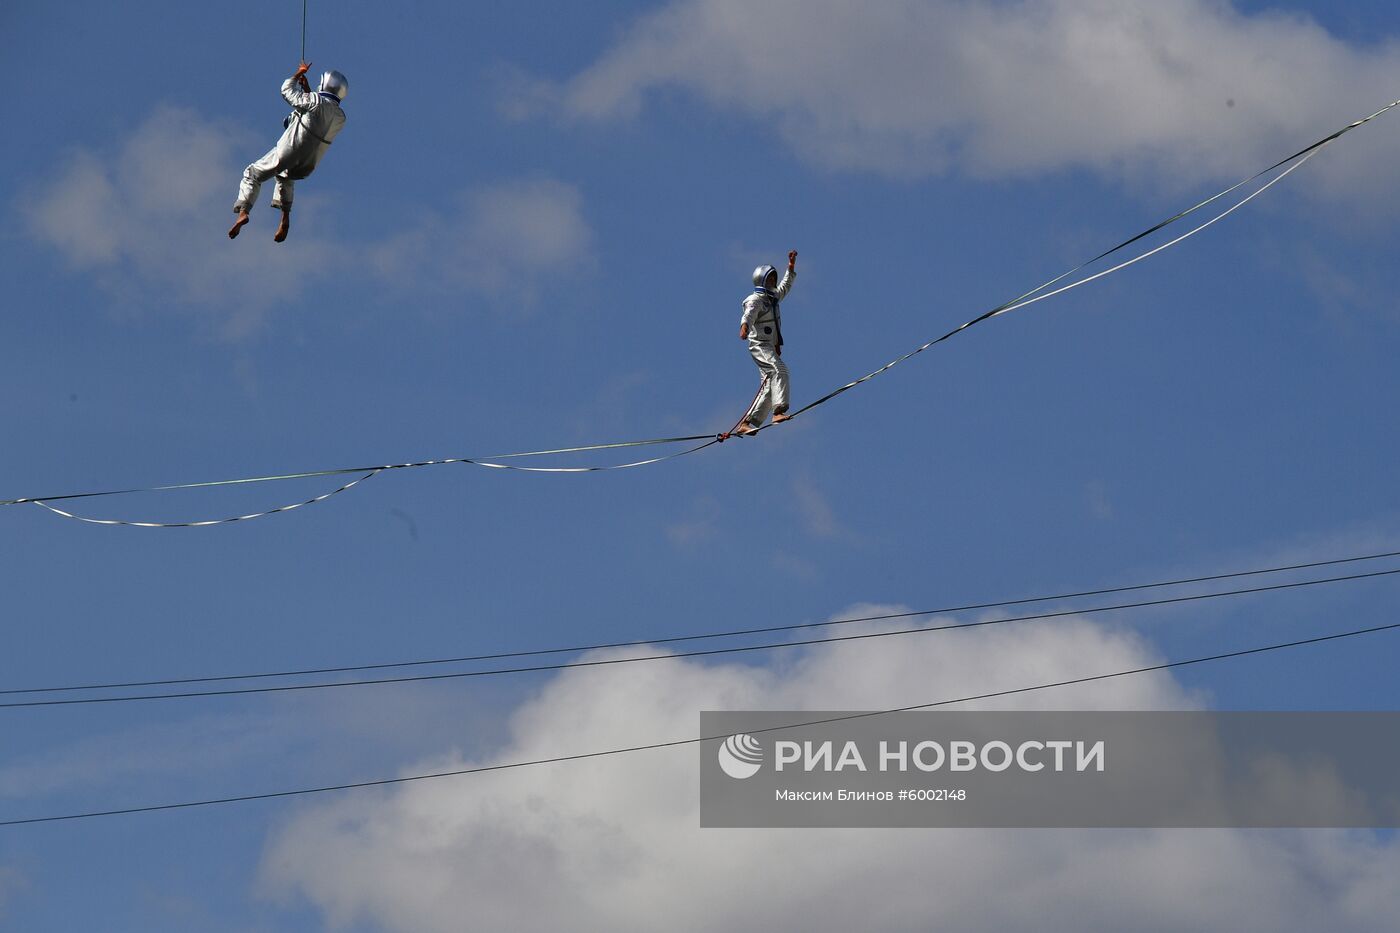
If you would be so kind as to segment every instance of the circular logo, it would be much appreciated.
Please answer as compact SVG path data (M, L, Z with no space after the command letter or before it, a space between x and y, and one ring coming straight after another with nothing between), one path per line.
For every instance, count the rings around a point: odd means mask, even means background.
M736 779L745 779L751 777L760 769L763 758L763 752L761 744L749 734L737 734L729 736L718 749L718 760L721 768L730 777Z

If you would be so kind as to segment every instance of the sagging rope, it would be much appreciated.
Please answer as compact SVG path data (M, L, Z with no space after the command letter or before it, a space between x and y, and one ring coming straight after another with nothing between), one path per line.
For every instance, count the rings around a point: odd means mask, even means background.
M0 502L4 505L32 503L60 516L91 524L114 526L159 528L202 527L245 521L290 511L327 500L382 472L393 470L452 464L472 465L492 469L547 473L579 473L626 469L650 465L688 455L720 442L719 435L704 435L693 438L667 438L541 451L532 451L497 455L491 460L468 458L450 458L355 468L346 468L240 479L29 498ZM69 499L256 483L346 474L361 473L366 474L330 492L311 499L258 512L221 519L186 522L150 522L115 519L98 519L79 515L51 506L49 502ZM496 462L497 460L560 453L673 443L682 440L705 440L702 444L674 454L619 464L577 467L524 467Z
M450 464L472 465L492 469L539 473L584 473L628 469L657 464L692 454L722 442L730 435L725 433L649 439L500 454L483 459L464 457L261 476L236 479L19 498L0 501L0 506L33 503L61 516L91 523L137 527L202 527L264 517L323 501L383 471ZM792 412L791 418L803 414L872 379L932 347L987 320L1055 296L1126 268L1177 244L1230 215L1278 183L1334 141L1400 106L1398 98L1370 115L1357 120L1215 194L1155 224L1007 302L997 306ZM52 507L49 502L74 499L334 476L355 473L368 474L353 482L311 500L228 519L197 522L166 523L90 519ZM1055 288L1061 282L1092 265L1238 191L1253 182L1279 169L1283 171L1234 204L1182 235L1112 267ZM528 467L498 462L509 459L696 442L702 443L676 453L619 464L577 467ZM774 426L772 422L757 429L748 437Z
M91 524L136 527L158 527L163 528L186 527L204 527L244 521L293 510L321 502L349 489L383 471L376 469L334 490L311 499L259 512L221 519L171 523L146 522L111 519L98 519L74 514L55 507L42 500L33 500L34 504L38 505L60 516Z

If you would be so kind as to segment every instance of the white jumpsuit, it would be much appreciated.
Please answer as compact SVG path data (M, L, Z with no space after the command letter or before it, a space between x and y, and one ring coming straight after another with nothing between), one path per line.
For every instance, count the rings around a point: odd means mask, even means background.
M292 205L294 182L311 174L322 156L345 123L345 116L336 98L328 92L304 92L293 77L283 82L281 89L282 96L294 109L286 124L286 129L272 150L245 169L234 209L235 213L245 213L256 203L262 183L271 177L276 179L272 207L289 210Z
M744 299L741 323L748 326L748 345L750 353L761 374L761 385L744 419L750 426L759 427L766 421L770 413L778 414L786 412L789 406L789 369L778 352L782 344L780 302L787 295L795 278L795 271L787 270L775 290L758 289Z

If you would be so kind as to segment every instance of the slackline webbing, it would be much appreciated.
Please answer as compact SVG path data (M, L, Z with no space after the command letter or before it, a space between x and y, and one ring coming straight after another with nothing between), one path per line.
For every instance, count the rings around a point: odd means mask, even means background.
M248 520L292 510L321 502L349 489L381 472L381 470L374 470L332 491L304 501L260 512L213 520L206 520L176 523L161 523L108 519L100 519L76 515L53 506L36 499L34 503L60 516L91 524L104 525L118 525L134 527L204 527Z
M60 516L93 524L139 527L204 527L242 521L286 512L328 499L384 471L453 464L532 473L587 473L628 469L657 464L692 454L723 442L730 434L725 433L637 440L500 454L485 458L461 457L198 482L0 500L0 506L36 504ZM997 306L790 413L791 418L814 409L956 335L987 320L1050 298L1127 268L1177 244L1230 215L1291 174L1328 145L1357 128L1400 106L1399 98L1366 117L1357 120L1219 192L1155 224L1007 302ZM170 523L88 518L50 506L53 501L324 477L357 473L367 474L328 493L301 502L226 519ZM1278 173L1241 199L1184 234L1111 267L1060 286L1055 286L1098 262L1281 169ZM702 442L675 453L617 464L556 467L523 466L499 462L512 459L696 442ZM750 437L775 425L771 422L750 433Z

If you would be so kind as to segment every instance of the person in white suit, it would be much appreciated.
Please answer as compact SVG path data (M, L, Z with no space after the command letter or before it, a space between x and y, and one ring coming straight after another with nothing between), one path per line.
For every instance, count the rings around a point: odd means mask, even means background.
M292 77L284 81L281 88L282 97L295 109L284 121L284 132L272 150L245 168L234 210L238 217L228 232L230 239L237 237L242 227L249 222L249 211L256 202L263 182L275 177L275 188L272 206L281 210L282 218L274 237L277 242L283 242L288 234L295 181L305 178L311 174L345 123L345 115L340 105L348 90L348 81L340 72L332 70L322 73L317 92L311 92L305 75L311 66L302 61Z
M790 380L788 367L782 358L781 302L787 295L795 279L795 265L797 254L795 250L789 252L787 269L780 282L775 268L770 265L759 266L754 272L754 291L744 299L739 337L748 341L749 352L760 372L761 383L752 404L733 432L741 436L756 433L772 412L772 423L779 423L788 419Z

